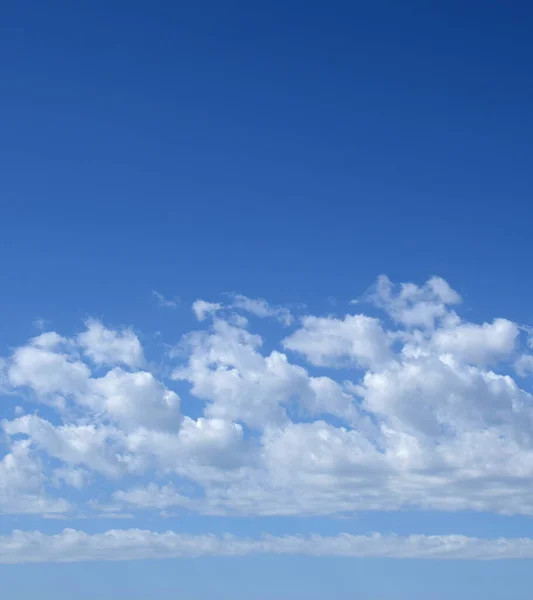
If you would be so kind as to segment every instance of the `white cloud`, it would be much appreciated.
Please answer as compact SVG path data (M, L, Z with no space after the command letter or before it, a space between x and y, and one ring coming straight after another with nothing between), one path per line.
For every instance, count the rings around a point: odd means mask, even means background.
M287 308L276 306L272 306L264 299L252 299L240 294L234 294L231 306L233 308L243 310L261 318L271 317L276 319L286 326L290 325L293 321L293 317Z
M228 305L210 302L200 299L196 300L192 305L192 309L196 317L199 321L203 321L210 316L214 316L218 311L226 310L243 311L254 315L261 318L274 318L286 326L290 325L294 319L291 313L287 308L279 306L272 306L264 299L253 299L241 294L229 294L231 301Z
M167 298L162 294L153 289L152 294L157 301L159 307L163 308L176 309L179 305L180 301L179 297Z
M333 426L321 421L310 423L291 424L282 430L270 432L265 441L264 448L265 461L276 478L282 478L287 484L291 478L306 485L329 485L342 477L356 476L360 479L364 478L365 472L372 470L376 473L389 470L386 459L364 435L358 431Z
M70 345L70 341L66 338L53 331L44 332L30 340L30 345L47 350L52 350L56 349L61 346L65 347Z
M10 451L0 461L0 513L26 514L37 513L62 513L69 510L69 504L65 500L52 498L47 495L44 488L45 477L42 472L42 465L40 459L32 454L29 440L18 440L13 443Z
M381 278L374 298L391 318L354 314L338 318L308 315L286 340L262 338L248 330L248 322L229 305L229 316L222 319L221 305L197 306L199 319L211 312L214 318L185 337L172 361L173 378L190 387L191 396L181 408L178 394L142 368L144 350L131 330L113 331L92 320L82 336L64 337L54 332L42 333L2 361L3 384L9 394L19 395L17 418L2 421L7 447L0 469L4 482L2 508L5 512L62 512L71 508L55 496L69 485L90 498L100 477L108 478L107 496L123 507L140 506L152 511L181 506L206 514L286 515L351 514L360 510L472 510L509 514L533 515L533 397L527 379L520 385L509 375L511 366L525 374L531 370L531 357L520 326L500 317L483 324L462 320L455 310L461 298L441 279L433 278L423 285L404 284L398 287ZM310 363L309 369L292 362L282 349L294 351ZM24 403L37 398L47 407ZM339 368L335 376L321 368Z
M150 509L157 509L162 510L174 507L190 507L192 503L191 499L179 493L171 484L162 486L151 483L147 486L134 488L126 491L120 490L116 491L113 495L113 499L118 502L129 504L139 508Z
M151 429L178 429L180 421L180 400L178 395L156 380L152 374L142 371L132 373L123 371L119 368L114 368L104 376L92 381L90 402L101 403L101 407L110 419L117 422L124 430L131 430L141 426Z
M513 353L519 333L519 329L512 321L501 319L496 319L491 323L484 323L480 325L472 323L465 323L442 329L436 331L432 340L438 352L451 354L458 359L473 364L491 364L498 360L505 359Z
M200 464L216 466L220 468L231 468L239 465L248 459L244 454L247 448L244 442L244 433L241 425L226 420L201 418L194 420L186 417L183 421L179 436L181 452L192 460Z
M105 327L98 321L91 319L86 322L87 330L78 335L77 341L83 349L86 355L95 363L99 365L114 365L121 364L130 367L135 367L139 366L144 362L143 351L139 340L132 330L126 329L121 331L111 330Z
M47 535L37 531L28 532L17 530L6 536L0 536L0 563L7 564L47 562L73 562L99 560L115 561L126 560L219 556L230 557L263 554L359 558L481 560L521 559L533 557L533 540L529 538L480 539L458 535L415 535L405 536L373 534L367 535L342 534L328 537L318 535L302 536L280 536L264 535L259 538L246 538L229 535L217 536L210 534L181 534L170 531L162 533L139 529L111 530L104 533L88 534L78 530L64 529L60 534Z
M378 320L364 315L346 315L343 320L330 317L321 317L307 316L302 319L302 327L284 340L283 344L285 348L302 354L313 364L319 366L361 366L373 368L382 364L390 359L390 348L391 341L384 332Z
M197 299L192 305L192 309L196 317L199 321L203 321L209 316L214 314L223 308L223 304L209 302L201 299Z
M164 473L184 476L201 483L225 478L225 473L253 460L248 443L244 441L243 430L239 424L202 418L195 420L185 417L179 430L174 432L147 428L143 426L130 430L124 430L115 426L98 424L82 425L70 424L58 426L34 414L2 422L3 431L9 436L26 435L24 442L28 450L32 449L62 462L66 467L53 470L49 480L56 483L61 481L78 488L92 472L116 481L125 474L142 475L152 468Z
M301 407L311 411L338 413L340 409L344 416L352 416L354 411L349 394L344 394L338 384L326 378L311 378L304 368L290 363L285 354L275 351L264 357L258 350L263 342L260 337L224 321L216 320L212 331L190 335L187 341L190 351L188 364L174 372L173 378L188 381L192 386L192 394L208 401L205 413L210 417L224 420L241 421L253 428L262 428L270 424L280 424L287 421L287 406L293 401L299 403ZM345 406L339 409L339 402Z
M81 361L76 351L75 342L62 337L54 332L49 332L32 339L28 345L16 349L7 365L7 377L10 384L16 388L25 387L31 389L39 400L55 406L65 412L70 403L89 412L93 418L103 419L118 424L127 431L143 425L149 428L178 429L181 418L179 408L180 400L177 394L167 388L150 373L145 371L128 372L117 366L100 377L95 377L88 365ZM87 349L87 339L85 335L91 332L90 337L93 342L95 328L99 332L96 336L100 341L105 337L105 344L99 346L97 351L93 346L90 352L98 352L101 359L105 354L107 363L120 362L132 365L139 361L143 353L138 340L129 332L116 332L106 329L101 338L102 326L93 322L81 337L80 342ZM114 354L114 359L109 358Z
M69 486L79 490L86 486L92 477L89 472L81 468L65 467L60 467L62 468L55 469L53 473L52 478L59 486L63 483Z
M436 321L450 315L448 307L461 303L461 297L441 278L432 276L424 286L418 286L412 283L401 283L398 290L386 276L379 276L374 293L369 296L377 305L385 309L392 318L399 323L408 327L433 327Z
M66 465L73 466L81 465L91 471L110 477L117 477L122 473L128 471L130 457L122 451L124 447L124 434L115 428L111 427L93 425L78 425L72 424L57 426L36 415L26 415L10 421L3 421L3 429L8 435L13 436L20 434L27 435L33 446L44 451L50 456L61 461Z
M12 386L17 387L27 386L42 398L57 395L69 395L86 389L91 370L84 363L72 358L67 354L31 343L15 350L8 368L8 379Z
M371 413L380 417L384 423L393 429L435 441L442 438L447 441L466 431L482 431L489 427L512 433L514 438L520 428L529 426L531 421L532 399L530 394L520 389L510 377L483 370L452 360L432 355L403 360L382 372L366 373L359 391L364 401L364 407Z
M533 355L525 354L519 356L515 362L514 366L516 371L519 376L523 377L533 372Z

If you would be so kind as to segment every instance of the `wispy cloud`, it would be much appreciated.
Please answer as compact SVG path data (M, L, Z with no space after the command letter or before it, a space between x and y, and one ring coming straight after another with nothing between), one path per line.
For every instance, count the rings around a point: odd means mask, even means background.
M295 555L359 558L420 559L488 560L533 558L533 538L519 538L480 539L458 535L430 536L426 535L401 536L376 534L364 535L341 534L330 538L318 535L300 536L276 536L266 535L259 538L246 538L229 535L216 536L211 534L199 535L180 534L170 531L162 533L138 529L112 530L98 534L88 534L78 530L66 529L55 535L47 535L37 531L26 532L17 530L10 535L0 537L0 564L49 562L112 561L163 558L180 558L210 556L231 557L260 554Z
M164 308L175 309L179 306L180 302L180 298L176 296L169 299L159 292L153 289L152 294L157 301L159 307Z

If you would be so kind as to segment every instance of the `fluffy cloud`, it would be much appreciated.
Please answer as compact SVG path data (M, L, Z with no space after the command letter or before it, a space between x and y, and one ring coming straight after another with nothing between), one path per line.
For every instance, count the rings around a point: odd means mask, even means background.
M200 321L205 321L206 317L215 313L223 308L223 304L209 302L201 299L197 299L192 305L192 309L196 317Z
M382 277L367 299L385 311L382 319L359 312L338 317L305 315L282 341L253 334L242 312L289 322L286 312L265 302L235 295L226 306L198 301L192 306L202 323L179 342L179 350L165 357L161 368L149 373L140 342L130 329L115 331L89 320L83 333L70 337L47 331L15 350L2 361L3 385L19 405L36 401L29 412L1 422L6 448L0 463L0 510L7 512L62 512L79 510L58 497L67 485L81 491L87 501L98 489L98 478L106 478L108 499L117 509L190 510L208 514L285 515L348 514L361 510L417 509L450 511L473 510L512 514L533 514L533 398L526 378L519 385L511 375L512 368L526 377L531 369L527 338L521 326L500 317L483 324L463 320L459 314L460 297L444 280L434 277L423 285L395 284ZM189 391L183 403L172 388L174 380ZM170 382L158 379L156 373L171 372Z
M80 334L77 341L83 349L84 353L95 363L99 365L114 365L121 364L130 367L137 367L141 365L144 359L142 347L139 340L132 330L127 329L122 331L109 330L96 320L88 320L86 331Z
M85 425L70 424L57 426L34 414L23 416L11 421L4 421L3 428L7 435L14 436L21 434L28 436L35 448L39 450L69 466L83 466L91 471L113 478L128 470L128 461L130 457L120 452L124 446L124 433L112 427L98 426L93 424Z
M9 382L15 387L26 387L31 389L42 398L58 395L65 395L74 394L84 390L90 374L89 368L83 363L70 357L67 353L52 348L47 344L43 346L40 342L41 335L26 346L19 348L14 352L8 371Z
M357 366L375 368L382 364L390 359L390 349L391 341L384 332L378 320L364 315L347 315L342 319L309 316L302 318L302 327L285 339L283 343L285 348L303 354L313 365L334 367L345 366Z
M0 512L18 514L24 513L28 514L35 513L40 514L63 513L70 509L67 501L49 497L44 490L44 482L43 467L39 458L33 455L28 440L20 440L13 443L10 450L0 461Z
M459 324L455 326L441 329L435 332L432 340L438 353L450 353L459 360L473 364L491 364L498 360L505 359L513 353L519 333L519 329L513 322L499 318L490 323L485 323L481 325L470 323Z
M407 327L433 327L436 321L446 318L454 317L454 313L450 312L449 307L461 303L461 298L457 292L452 289L446 281L438 277L432 277L422 287L412 283L403 283L396 287L386 276L379 276L374 292L368 297L382 308L397 322Z
M241 421L250 427L260 429L272 424L280 425L288 421L287 407L294 399L302 409L315 413L327 412L352 419L357 412L352 398L339 384L325 377L312 378L304 368L290 363L285 354L275 351L264 357L258 350L262 344L261 338L242 328L221 320L215 320L212 331L193 334L186 339L190 354L187 366L174 370L173 379L189 381L192 394L209 402L205 411L209 417L233 421Z
M95 321L88 321L86 330L74 339L63 338L54 332L47 332L31 340L27 345L16 349L7 365L7 380L16 391L28 389L38 401L55 406L64 413L75 407L79 411L85 411L85 417L98 422L104 420L118 425L126 431L142 426L150 428L177 429L181 420L179 395L167 388L150 373L145 371L126 371L116 366L99 377L94 375L90 365L83 362L79 351L88 355L94 363L112 365L119 363L132 367L143 362L143 351L139 341L130 330L119 332L107 329Z
M126 474L141 475L153 467L163 473L181 474L200 481L216 478L218 473L238 467L251 458L247 455L242 428L236 424L200 418L196 421L186 417L177 433L139 427L130 431L113 426L98 424L76 424L56 425L32 413L3 423L3 430L9 436L26 435L29 439L23 442L29 446L30 439L33 448L61 462L69 468L79 467L111 479L116 479ZM63 482L72 484L73 478L62 476Z
M11 535L0 537L0 563L7 564L49 562L71 562L101 560L113 561L142 559L217 556L231 557L264 554L365 558L487 560L533 558L533 540L529 538L480 539L457 535L419 535L403 536L374 534L368 535L342 534L330 537L316 536L279 536L265 535L259 538L245 538L228 535L221 536L180 534L170 531L162 533L138 529L114 530L92 535L73 529L66 529L55 535L47 535L37 531L28 532L14 531Z
M90 402L100 406L112 421L116 421L124 430L131 430L141 426L151 429L177 429L180 422L180 399L176 393L168 389L150 373L141 371L133 373L127 372L115 367L104 376L93 380L91 388L92 393Z

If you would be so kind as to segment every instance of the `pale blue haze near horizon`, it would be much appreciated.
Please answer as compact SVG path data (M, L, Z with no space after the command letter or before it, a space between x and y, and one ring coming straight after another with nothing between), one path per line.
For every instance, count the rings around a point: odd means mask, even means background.
M226 466L264 434L279 425L277 407L271 413L239 414L212 390L200 395L190 388L203 383L192 370L175 375L187 342L176 348L183 335L212 325L190 306L199 299L221 304L226 326L236 329L239 343L253 345L232 310L249 318L251 333L262 335L261 355L280 350L312 377L330 376L341 387L349 377L346 363L318 355L294 333L304 315L335 316L359 312L381 319L388 336L397 325L407 337L411 326L386 294L372 304L369 293L380 275L417 285L416 302L432 306L451 328L456 309L466 324L507 319L495 342L482 340L480 349L428 333L428 347L448 350L465 369L495 369L530 395L533 304L531 223L533 111L533 6L526 2L214 2L39 2L20 0L0 9L1 89L0 176L0 422L0 459L26 435L37 439L46 419L55 426L67 421L47 382L21 372L16 349L54 348L27 341L45 330L60 333L69 365L91 364L91 383L103 377L105 365L144 369L181 397L181 412L192 420L215 416L223 421L222 446L190 453L190 463L170 483L190 498L150 510L123 491L151 484L157 469L121 471L111 459L72 458L41 439L23 465L40 482L22 492L68 503L70 508L14 510L18 499L0 502L0 536L9 537L14 529L52 535L68 527L91 534L127 528L256 539L260 536L366 534L533 539L533 511L524 500L532 485L512 469L487 478L487 488L507 484L512 514L459 477L446 505L410 495L401 507L384 503L375 511L370 500L355 511L305 508L301 516L276 506L277 514L264 516L278 499L257 500L261 483L251 471L245 487L216 498L217 503L196 512L194 505ZM531 559L478 560L284 555L255 555L0 565L0 594L12 600L116 599L252 600L349 599L369 600L530 599ZM131 327L142 343L142 357L110 358L77 334L97 322L117 331ZM139 423L115 407L109 423L131 437ZM85 408L96 401L86 392L74 391L68 378L52 391L73 395ZM351 418L330 408L316 412L332 431ZM518 422L502 403L484 428ZM318 417L291 413L295 393L287 392L288 418L305 426ZM433 292L433 276L443 278L462 298L461 306L451 290ZM372 353L357 368L379 371L383 364ZM71 508L90 505L98 497L103 514ZM523 435L516 438L524 453L516 463L529 464ZM269 301L251 308L237 295ZM132 504L122 516L110 499ZM285 487L287 507L299 494ZM330 477L352 467L340 461ZM397 336L381 353L396 352ZM216 407L207 414L198 397ZM104 423L99 404L94 426ZM78 413L69 423L86 425ZM40 421L23 421L38 412Z

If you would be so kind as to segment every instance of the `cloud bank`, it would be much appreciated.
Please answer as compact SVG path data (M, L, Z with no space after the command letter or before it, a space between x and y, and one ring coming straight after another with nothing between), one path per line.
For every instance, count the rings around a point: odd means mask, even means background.
M435 276L422 285L407 283L397 285L380 276L371 293L344 315L295 314L287 309L235 294L225 303L197 300L192 307L199 327L185 335L155 369L133 328L113 329L96 320L87 320L84 330L71 336L47 330L0 360L0 383L18 408L1 421L3 452L0 459L0 508L1 512L67 515L87 514L104 506L115 513L171 510L216 515L347 515L362 510L390 510L484 511L503 514L533 515L533 397L531 391L531 342L527 329L498 315L486 323L469 322L460 315L461 297L447 282ZM185 399L197 407L193 414L183 409ZM187 390L187 398L179 398L176 383ZM254 329L257 319L263 319L260 336ZM172 374L164 380L158 374L163 372Z
M231 536L199 535L180 534L170 531L162 533L138 529L114 530L92 535L73 529L66 529L55 535L48 535L35 531L30 532L14 531L10 536L0 536L0 563L6 564L48 562L111 561L146 559L187 558L210 556L232 557L267 554L365 558L486 560L533 558L533 540L528 538L479 539L457 535L432 536L422 535L401 536L376 534L366 535L342 534L330 537L316 536L263 536L257 539Z

